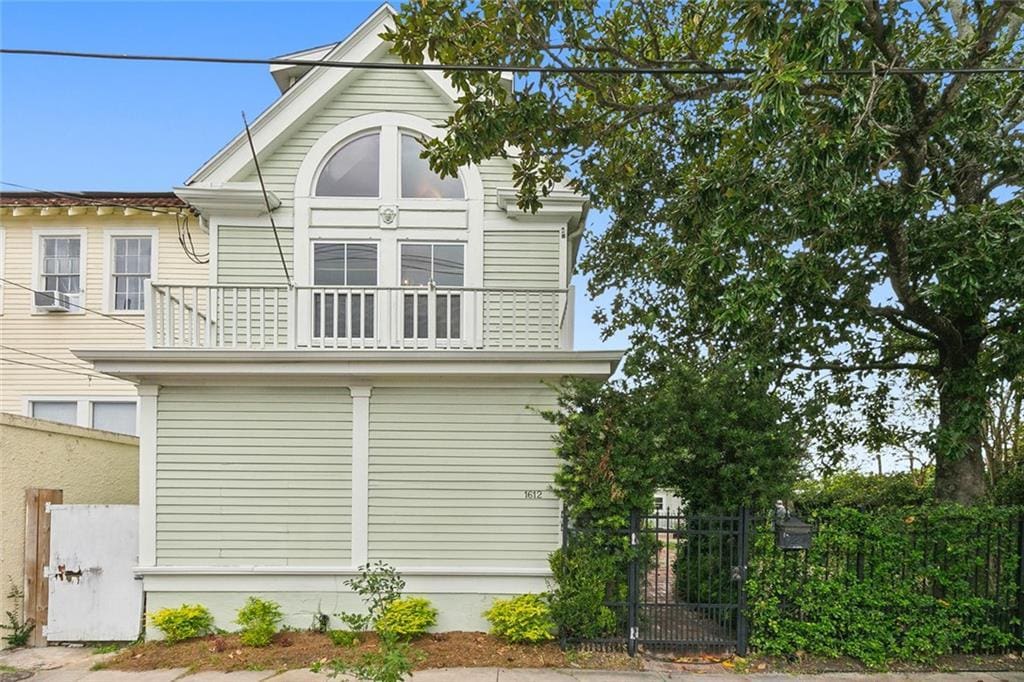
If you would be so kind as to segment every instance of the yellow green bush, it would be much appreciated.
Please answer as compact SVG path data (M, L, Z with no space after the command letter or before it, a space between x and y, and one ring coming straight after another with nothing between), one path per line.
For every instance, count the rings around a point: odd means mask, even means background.
M176 608L164 608L148 615L150 624L162 632L166 642L173 643L207 635L213 631L213 618L208 609L202 605L194 604L184 604Z
M514 643L533 643L552 640L555 627L550 608L543 596L538 594L523 594L509 599L497 599L484 615L491 624L493 634L500 636Z

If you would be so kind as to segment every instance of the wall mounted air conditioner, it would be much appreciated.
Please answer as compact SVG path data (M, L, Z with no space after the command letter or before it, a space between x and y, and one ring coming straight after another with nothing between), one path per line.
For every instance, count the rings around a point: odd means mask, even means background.
M36 291L34 297L34 305L39 310L49 312L69 312L73 306L70 295L64 292L52 291Z

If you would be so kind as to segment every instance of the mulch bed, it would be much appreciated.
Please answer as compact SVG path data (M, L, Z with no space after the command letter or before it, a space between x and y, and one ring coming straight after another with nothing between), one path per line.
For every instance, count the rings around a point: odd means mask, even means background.
M277 635L271 646L261 648L243 647L236 635L216 635L174 644L159 642L140 643L123 649L103 666L109 669L132 671L187 667L192 671L277 670L309 668L313 664L337 659L351 661L376 648L378 641L374 634L361 634L359 644L352 647L334 645L325 634L310 632L284 632ZM643 662L618 653L564 652L556 643L534 644L511 644L487 634L476 632L448 632L421 636L412 641L413 648L425 654L416 665L417 669L458 667L559 668L577 667L622 670L638 670L643 668Z

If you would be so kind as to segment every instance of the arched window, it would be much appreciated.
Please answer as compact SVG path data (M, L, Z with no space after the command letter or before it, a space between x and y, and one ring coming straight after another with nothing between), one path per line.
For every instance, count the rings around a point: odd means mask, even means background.
M316 187L316 196L355 197L379 197L380 133L376 131L358 137L346 143L332 155L321 171Z
M449 176L444 178L430 169L428 161L419 157L425 146L414 136L407 133L401 133L401 197L406 198L442 198L463 199L464 193L462 183L458 177Z

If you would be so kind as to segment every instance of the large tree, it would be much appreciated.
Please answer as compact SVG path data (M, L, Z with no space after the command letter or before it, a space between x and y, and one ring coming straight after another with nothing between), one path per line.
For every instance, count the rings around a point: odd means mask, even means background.
M629 327L641 353L737 354L778 373L780 386L805 406L804 419L831 449L857 442L877 446L894 437L892 414L902 391L924 388L935 417L929 444L935 454L937 496L968 503L984 493L982 434L989 388L1024 368L1024 198L1024 74L986 68L1021 66L1024 54L1020 0L887 2L872 0L792 1L745 0L598 2L583 0L418 0L407 4L389 36L405 61L462 64L585 67L520 77L511 91L496 72L449 71L462 95L444 138L427 146L432 165L442 171L498 154L514 158L522 207L537 207L552 184L567 176L612 216L607 231L591 236L584 262L593 295L614 295L602 321L609 332ZM630 73L634 69L667 69L659 74Z

